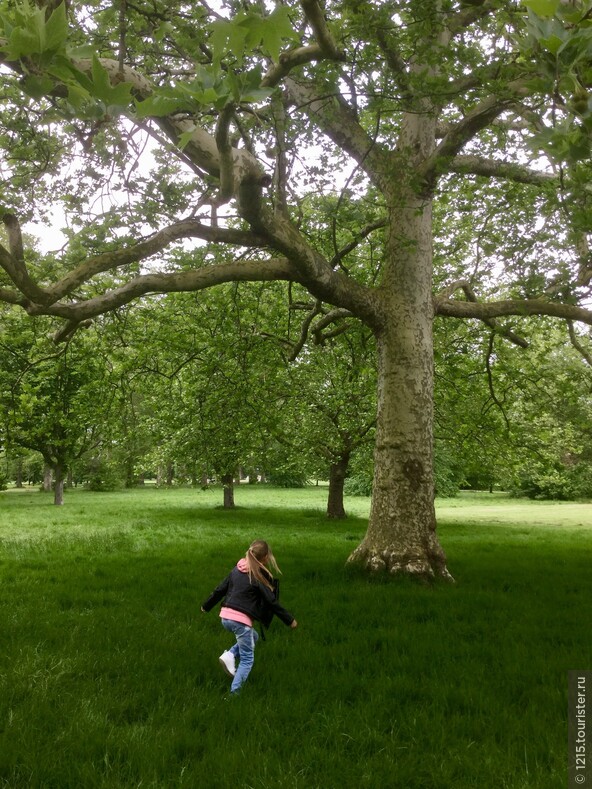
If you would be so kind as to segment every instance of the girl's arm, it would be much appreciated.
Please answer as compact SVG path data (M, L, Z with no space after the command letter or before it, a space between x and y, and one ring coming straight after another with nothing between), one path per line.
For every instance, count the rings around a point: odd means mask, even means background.
M273 611L274 614L280 618L282 622L288 626L293 627L297 627L297 622L291 613L277 602L272 592L268 588L261 584L259 586L266 603Z
M209 612L216 604L216 603L223 599L227 594L230 580L230 575L228 575L216 588L201 606L202 612Z

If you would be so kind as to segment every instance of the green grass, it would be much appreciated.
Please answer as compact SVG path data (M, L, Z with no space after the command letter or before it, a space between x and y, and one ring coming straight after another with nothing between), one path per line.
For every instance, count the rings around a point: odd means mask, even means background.
M13 491L0 495L0 786L12 789L250 788L495 789L555 789L567 783L567 670L590 667L592 634L587 617L592 587L592 505L511 502L498 496L470 496L438 504L441 537L457 584L426 589L404 582L373 581L346 571L343 562L364 533L368 500L348 499L349 519L339 523L324 519L326 490L283 491L245 487L236 492L237 511L220 510L220 491L152 490L104 494L70 491L64 508L54 508L48 495ZM215 613L201 614L199 605L253 538L268 538L283 570L282 599L301 624L294 632L276 620L266 642L258 645L255 666L241 697L225 701L228 684L216 658L230 642Z

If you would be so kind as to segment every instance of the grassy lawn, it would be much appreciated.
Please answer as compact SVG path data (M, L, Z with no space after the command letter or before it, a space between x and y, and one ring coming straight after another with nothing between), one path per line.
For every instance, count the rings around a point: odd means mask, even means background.
M592 638L588 612L592 589L592 505L518 502L486 494L437 503L441 536L457 584L430 589L352 575L343 568L346 557L364 534L368 500L348 499L349 519L330 523L324 517L326 489L287 491L245 487L236 492L237 510L220 510L221 491L149 490L104 494L68 491L65 506L57 509L46 494L13 491L0 494L0 786L15 789L166 789L369 788L402 789L555 789L567 783L567 670L591 668ZM227 702L228 683L216 660L231 641L219 624L216 611L204 616L198 606L256 536L270 540L283 572L282 601L301 623L294 632L275 620L266 642L258 645L255 666L242 696Z

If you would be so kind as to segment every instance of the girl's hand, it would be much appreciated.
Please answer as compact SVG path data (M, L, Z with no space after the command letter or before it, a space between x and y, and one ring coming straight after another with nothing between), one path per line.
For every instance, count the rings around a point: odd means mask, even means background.
M290 628L295 629L298 625L297 621L294 619L290 625Z

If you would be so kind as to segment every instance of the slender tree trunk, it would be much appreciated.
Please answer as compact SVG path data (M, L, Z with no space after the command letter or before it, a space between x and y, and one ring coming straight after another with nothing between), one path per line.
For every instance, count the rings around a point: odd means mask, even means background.
M347 452L336 462L331 464L329 476L329 488L327 508L327 517L337 519L346 518L346 513L343 500L344 488L344 483L346 479L350 456Z
M136 483L134 472L134 464L132 458L127 458L125 462L125 488L129 489L134 487Z
M23 463L22 458L18 458L16 466L15 485L16 488L23 488Z
M233 473L222 475L223 493L223 505L224 509L231 509L235 507L234 496L234 488Z
M378 403L373 494L368 530L363 541L348 561L360 564L369 570L412 575L427 579L442 577L450 580L444 552L437 539L434 502L433 465L433 392L431 210L427 200L407 196L407 200L392 211L387 246L387 270L383 288L384 326L377 333L378 365Z
M64 486L65 480L64 473L64 469L61 464L57 464L54 468L54 504L60 506L64 504Z

